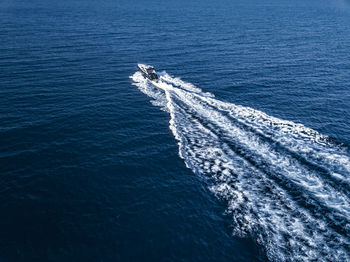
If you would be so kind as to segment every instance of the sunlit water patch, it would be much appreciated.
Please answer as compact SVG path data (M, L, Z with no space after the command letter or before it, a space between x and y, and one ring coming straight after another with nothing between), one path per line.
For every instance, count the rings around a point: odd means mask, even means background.
M138 71L131 78L140 90L151 98L152 103L170 114L169 126L179 144L179 154L184 160L187 167L207 181L210 188L214 195L228 202L227 212L232 216L234 234L240 236L251 235L264 248L271 261L350 261L350 201L350 156L348 148L313 130L302 125L276 118L254 109L216 100L213 94L207 93L191 84L170 76L165 72L161 74L161 81L154 83L144 78Z

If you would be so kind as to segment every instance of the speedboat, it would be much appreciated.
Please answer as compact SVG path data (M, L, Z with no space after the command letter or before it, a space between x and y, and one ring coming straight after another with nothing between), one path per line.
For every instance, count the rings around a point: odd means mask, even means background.
M150 80L159 80L159 76L155 70L153 66L142 64L138 64L137 66L140 71L141 71L142 75Z

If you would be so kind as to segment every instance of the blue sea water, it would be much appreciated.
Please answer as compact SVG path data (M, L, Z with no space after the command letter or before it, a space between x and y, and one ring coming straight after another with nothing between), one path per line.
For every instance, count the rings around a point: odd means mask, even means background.
M350 160L350 85L350 3L346 0L279 0L157 1L125 0L85 1L1 0L0 9L0 261L348 261L350 254ZM136 73L136 63L153 64L161 74L162 81L154 85Z

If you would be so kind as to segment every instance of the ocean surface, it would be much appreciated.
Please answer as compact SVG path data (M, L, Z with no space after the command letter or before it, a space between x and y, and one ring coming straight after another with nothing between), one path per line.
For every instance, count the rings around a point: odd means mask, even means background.
M296 261L350 261L350 2L346 0L274 0L162 1L120 0L86 1L0 0L0 261ZM161 74L160 82L152 83L137 72L136 63L152 64Z

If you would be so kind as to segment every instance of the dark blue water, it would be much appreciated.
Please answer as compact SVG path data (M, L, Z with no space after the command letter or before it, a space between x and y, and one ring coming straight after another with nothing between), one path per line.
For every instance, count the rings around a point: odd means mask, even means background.
M149 1L131 0L82 1L2 0L0 7L0 261L309 261L314 258L323 261L345 261L350 257L349 187L350 105L350 4L347 0L287 1L282 0L216 1ZM153 64L169 81L155 88L135 74L137 62ZM188 82L202 89L194 91L188 88ZM153 106L140 90L153 97ZM203 92L215 94L214 98Z

